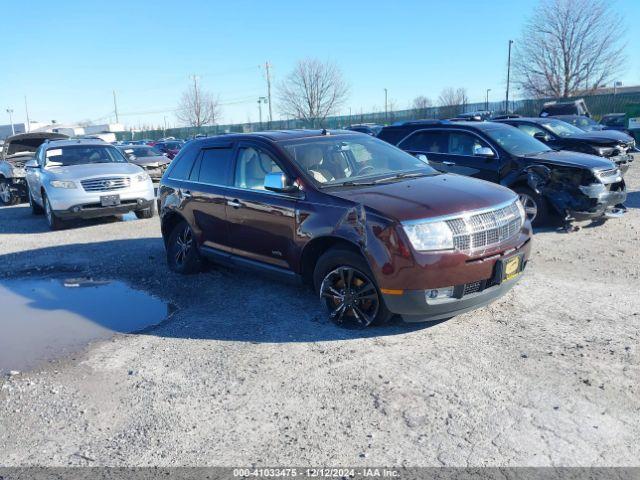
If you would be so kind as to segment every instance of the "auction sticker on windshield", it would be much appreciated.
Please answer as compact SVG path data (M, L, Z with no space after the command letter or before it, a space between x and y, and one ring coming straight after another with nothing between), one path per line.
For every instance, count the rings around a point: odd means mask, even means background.
M57 156L61 156L62 154L62 149L51 149L46 152L46 156L47 158Z

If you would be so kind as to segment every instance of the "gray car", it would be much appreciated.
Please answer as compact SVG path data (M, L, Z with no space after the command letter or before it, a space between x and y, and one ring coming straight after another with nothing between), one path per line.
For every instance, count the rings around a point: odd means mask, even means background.
M136 164L144 169L153 181L159 181L167 168L172 161L164 154L150 146L144 145L123 145L116 147L123 153L130 163Z
M34 157L35 153L42 143L48 140L61 139L65 139L70 138L66 135L57 133L43 132L37 132L35 133L23 133L11 136L6 139L0 150L0 204L9 205L13 205L27 201L28 196L27 185L25 179L25 164Z

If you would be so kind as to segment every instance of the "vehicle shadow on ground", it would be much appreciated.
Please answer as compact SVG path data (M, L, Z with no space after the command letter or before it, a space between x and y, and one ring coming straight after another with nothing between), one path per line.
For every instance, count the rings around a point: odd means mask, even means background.
M28 204L21 204L17 206L5 207L0 207L0 234L20 234L41 233L50 231L46 219L43 215L32 215L31 208ZM112 216L93 219L68 221L67 229L74 229L121 221L136 220L135 213L130 213L122 216Z
M0 263L4 268L0 276L4 289L12 289L12 279L43 277L56 278L86 277L101 280L117 280L125 282L135 289L154 295L167 303L169 314L167 319L158 325L144 329L137 333L162 337L268 343L332 341L398 335L431 327L442 322L433 322L409 324L396 319L385 325L363 329L336 325L330 322L317 297L308 287L286 284L255 273L212 265L200 274L184 276L169 271L166 265L164 250L161 239L156 237L60 245L0 255ZM14 288L11 293L24 296L31 309L55 310L65 309L90 321L108 328L104 321L105 315L90 308L77 309L36 290L19 292ZM126 325L117 331L127 332Z
M627 201L626 199L625 205L627 208L631 208L640 209L640 191L635 191L631 192L628 192L627 197Z

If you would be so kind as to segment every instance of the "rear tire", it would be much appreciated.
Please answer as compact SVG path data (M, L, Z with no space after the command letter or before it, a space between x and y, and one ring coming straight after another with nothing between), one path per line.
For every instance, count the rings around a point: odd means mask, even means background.
M313 278L315 290L329 314L329 319L338 324L349 323L363 328L373 324L382 324L387 322L393 315L387 308L367 262L361 255L346 249L335 248L327 251L318 259L314 271Z
M34 201L31 195L30 191L29 190L28 197L28 201L31 208L31 211L33 215L40 215L44 214L44 209Z
M524 207L527 218L531 221L532 225L537 227L546 225L550 222L551 213L549 209L549 205L547 199L530 188L525 186L518 186L513 189L518 195Z
M192 274L197 273L202 270L203 262L198 249L196 239L191 228L186 221L182 221L174 227L168 238L166 249L168 266L173 271L182 274Z
M10 181L4 178L0 178L0 205L11 206L20 203L20 197L10 190Z
M152 218L155 214L155 206L152 202L151 206L145 209L141 210L137 210L136 209L135 214L138 219L148 219Z
M48 198L44 192L43 197L44 211L50 230L60 230L66 227L66 223L58 217L54 213Z

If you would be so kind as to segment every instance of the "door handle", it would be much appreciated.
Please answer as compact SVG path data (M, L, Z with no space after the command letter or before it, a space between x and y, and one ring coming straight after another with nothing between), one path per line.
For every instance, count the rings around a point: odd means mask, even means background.
M181 197L186 198L191 198L192 196L191 192L188 190L181 190L180 193Z
M227 200L227 205L232 207L235 208L239 208L242 206L241 202L236 199L232 200Z
M442 161L443 165L451 166L455 166L456 164L455 162L449 161Z

